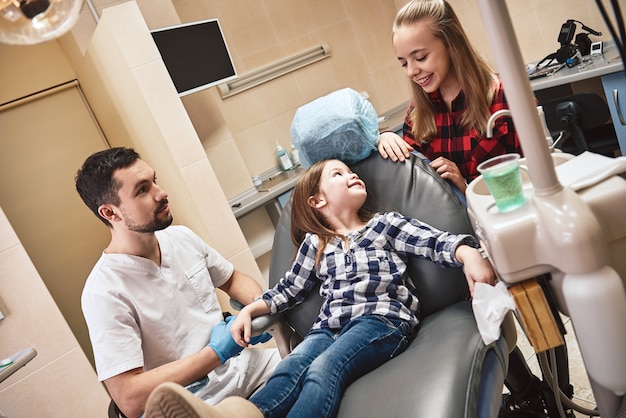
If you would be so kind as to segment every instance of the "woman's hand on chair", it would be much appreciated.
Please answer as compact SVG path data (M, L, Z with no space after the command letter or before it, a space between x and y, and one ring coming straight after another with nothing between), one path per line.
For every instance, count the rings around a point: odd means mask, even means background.
M384 132L380 134L378 144L378 150L381 156L386 159L389 158L394 162L398 161L403 162L410 157L411 152L415 149L406 142L398 135L392 132Z

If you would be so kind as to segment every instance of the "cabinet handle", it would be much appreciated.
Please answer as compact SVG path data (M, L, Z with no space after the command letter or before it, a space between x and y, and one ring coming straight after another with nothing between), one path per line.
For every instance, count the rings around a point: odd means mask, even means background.
M626 122L623 117L621 111L618 99L618 91L617 89L613 89L612 94L613 92L613 98L616 109L621 125L626 125Z

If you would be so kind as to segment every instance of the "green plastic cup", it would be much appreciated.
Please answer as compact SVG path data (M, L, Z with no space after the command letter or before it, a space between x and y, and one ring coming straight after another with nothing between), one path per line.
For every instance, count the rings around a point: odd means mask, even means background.
M477 168L482 175L489 190L495 201L496 206L500 212L509 212L522 206L526 201L523 192L519 161L520 155L515 153L511 153L498 156L490 159L480 164Z

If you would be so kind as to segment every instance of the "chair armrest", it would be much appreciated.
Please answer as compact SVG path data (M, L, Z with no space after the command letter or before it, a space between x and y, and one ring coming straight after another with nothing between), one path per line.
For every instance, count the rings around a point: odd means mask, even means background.
M268 314L253 318L251 326L252 335L255 336L265 332L271 334L274 339L282 359L289 354L292 348L290 342L294 333L294 331L289 325L282 314L270 315Z
M257 336L267 331L273 337L282 358L284 358L292 349L290 342L292 339L294 332L285 319L281 314L271 315L270 313L253 318L251 324L251 332L252 336ZM241 303L231 298L230 300L230 304L233 309L239 311L245 306Z

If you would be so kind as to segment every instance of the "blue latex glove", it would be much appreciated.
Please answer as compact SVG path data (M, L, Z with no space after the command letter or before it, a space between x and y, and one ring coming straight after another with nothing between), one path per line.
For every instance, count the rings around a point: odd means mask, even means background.
M229 316L223 321L216 325L212 330L210 340L208 346L214 350L219 357L222 364L228 359L237 355L243 350L243 347L239 346L232 338L230 331L235 316ZM272 337L269 333L265 332L257 336L252 337L250 343L252 345L269 341Z
M267 332L263 332L263 333L257 336L255 336L251 337L250 345L254 345L260 343L264 343L270 340L273 337Z
M210 339L208 346L214 350L219 357L222 364L230 358L239 354L244 349L233 340L230 331L235 316L229 316L226 320L219 323L212 329Z

